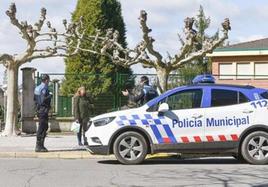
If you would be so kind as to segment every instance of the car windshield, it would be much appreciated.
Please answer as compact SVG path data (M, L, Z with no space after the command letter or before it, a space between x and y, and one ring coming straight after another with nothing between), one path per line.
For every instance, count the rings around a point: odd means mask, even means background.
M166 103L168 104L170 109L172 110L176 110L187 109L197 108L201 107L202 93L202 89L185 89L187 90L183 90L172 93L165 94L165 96L156 100L154 104L149 107L148 111L157 111L160 104L165 102Z
M155 104L156 103L160 102L161 101L169 95L171 95L171 94L176 92L180 90L180 89L186 87L184 86L180 86L182 87L178 87L167 91L161 94L157 97L151 100L144 105L148 105L149 107Z

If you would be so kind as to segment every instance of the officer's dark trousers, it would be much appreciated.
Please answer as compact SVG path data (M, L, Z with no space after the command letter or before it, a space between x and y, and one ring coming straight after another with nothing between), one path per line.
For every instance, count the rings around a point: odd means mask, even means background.
M88 129L88 127L87 127L89 119L88 118L84 118L86 119L81 119L83 120L79 121L80 124L80 128L78 134L77 132L78 143L81 143L82 136L83 134L84 144L87 143L87 139L85 135L85 133Z
M40 140L45 139L47 130L48 130L48 114L46 113L39 113L38 118L39 116L39 124L37 132L37 140Z

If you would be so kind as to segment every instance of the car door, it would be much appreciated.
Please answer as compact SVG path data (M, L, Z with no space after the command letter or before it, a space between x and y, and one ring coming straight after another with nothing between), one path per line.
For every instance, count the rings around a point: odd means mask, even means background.
M212 88L211 91L211 100L210 107L204 109L205 117L205 142L204 144L205 148L213 148L218 149L226 148L226 149L235 147L237 144L241 133L252 124L254 124L254 119L255 111L252 107L249 101L246 97L242 92L236 90Z
M155 125L151 127L159 144L172 144L172 148L166 145L165 148L187 149L191 149L198 148L202 149L202 141L204 137L204 113L201 107L202 105L203 89L184 89L170 95L157 104L158 105L165 102L169 105L169 111L161 114L157 111L152 112L154 116L158 116L159 120L159 125Z

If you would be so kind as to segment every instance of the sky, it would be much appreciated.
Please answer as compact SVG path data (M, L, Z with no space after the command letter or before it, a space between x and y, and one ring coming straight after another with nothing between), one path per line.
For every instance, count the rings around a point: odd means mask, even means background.
M230 44L253 40L268 37L268 25L266 24L268 19L268 0L176 0L118 0L121 2L123 19L126 25L128 47L134 47L141 39L141 33L138 20L140 10L146 10L148 14L148 24L152 31L151 35L156 39L154 45L165 57L168 51L172 56L178 51L180 44L177 33L182 34L183 22L184 18L188 17L192 17L196 15L201 4L204 8L205 14L211 18L211 24L207 34L212 34L221 28L221 23L227 16L230 20L232 29L229 34L229 40ZM51 21L52 25L58 29L62 29L62 20L65 19L69 20L78 0L0 0L0 53L4 53L17 54L21 52L25 49L25 42L20 36L17 29L10 23L8 18L5 13L11 2L15 2L17 6L17 18L22 21L26 20L30 23L34 23L39 17L40 8L45 7L47 10L47 20ZM64 73L65 68L63 58L48 58L46 59L36 60L21 67L35 67L39 72ZM152 69L143 69L139 64L132 67L135 72L152 73ZM0 85L2 82L4 67L0 64Z

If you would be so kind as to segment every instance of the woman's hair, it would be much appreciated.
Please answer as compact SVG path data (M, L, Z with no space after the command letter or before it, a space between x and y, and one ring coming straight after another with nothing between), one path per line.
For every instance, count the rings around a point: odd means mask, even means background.
M81 90L85 90L85 87L83 86L78 88L76 94L75 92L75 96L81 96Z

